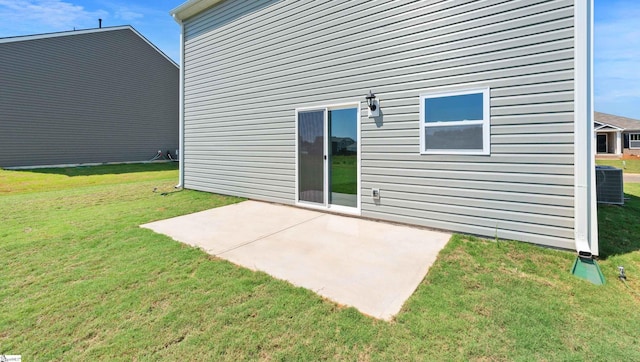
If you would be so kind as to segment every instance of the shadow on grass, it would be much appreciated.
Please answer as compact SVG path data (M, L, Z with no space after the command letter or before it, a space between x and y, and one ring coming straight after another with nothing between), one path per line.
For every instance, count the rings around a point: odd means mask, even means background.
M16 172L24 172L46 174L64 175L69 177L84 176L106 175L109 174L120 174L144 172L165 171L178 170L178 162L160 162L158 163L147 163L123 164L88 166L62 167L56 168L44 168L32 169L16 170Z
M154 188L153 193L159 194L157 195L164 197L168 196L172 196L174 194L184 191L184 189L176 189L172 191L161 192Z
M598 206L598 226L600 259L606 259L612 256L625 254L640 250L640 197L631 194L625 193L626 200L624 206L600 204Z

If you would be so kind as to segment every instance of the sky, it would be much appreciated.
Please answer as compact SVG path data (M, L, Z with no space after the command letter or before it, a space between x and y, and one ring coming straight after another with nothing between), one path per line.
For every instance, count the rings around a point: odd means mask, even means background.
M596 111L640 119L640 19L640 0L595 0L594 25L594 107Z
M98 27L98 18L103 18L103 26L131 25L166 54L177 62L179 58L179 25L175 23L169 14L170 10L182 4L183 0L0 0L0 37L36 34ZM640 119L640 20L640 0L595 0L594 63L594 77L595 111Z
M169 14L170 10L182 4L186 0L0 0L0 37L25 35L93 28L98 27L98 19L103 18L103 27L112 26L131 25L167 55L178 62L179 58L180 27Z

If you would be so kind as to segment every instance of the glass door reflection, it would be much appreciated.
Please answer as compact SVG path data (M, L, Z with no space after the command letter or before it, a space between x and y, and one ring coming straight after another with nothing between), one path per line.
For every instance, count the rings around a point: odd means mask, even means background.
M328 113L329 151L329 169L328 167L329 187L329 204L351 207L357 207L358 183L357 184L358 176L357 113L357 108L329 110Z

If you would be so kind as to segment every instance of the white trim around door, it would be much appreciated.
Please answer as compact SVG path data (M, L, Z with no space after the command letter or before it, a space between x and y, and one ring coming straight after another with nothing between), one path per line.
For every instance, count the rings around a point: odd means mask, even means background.
M295 191L295 202L297 206L361 216L361 105L359 101L300 107L295 109ZM332 175L331 161L334 149L331 132L330 115L332 111L351 110L355 110L356 134L356 179L356 198L354 206L346 206L333 202L331 179ZM318 190L308 198L309 201L301 200L301 166L301 147L300 126L300 113L310 114L314 112L317 121L321 111L323 115L322 134L322 172L315 173L315 186L319 187L321 181L316 178L321 177L322 190ZM307 187L303 184L302 188Z

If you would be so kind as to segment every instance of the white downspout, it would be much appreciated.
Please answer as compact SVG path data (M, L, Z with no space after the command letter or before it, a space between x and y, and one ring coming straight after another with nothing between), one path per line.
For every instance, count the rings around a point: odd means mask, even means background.
M575 93L574 106L574 220L575 246L578 253L585 256L598 255L597 205L595 191L595 160L593 118L593 88L592 84L593 74L592 60L593 39L592 35L593 23L593 0L575 0L574 5L575 43L574 50Z
M184 115L184 77L185 71L184 62L185 58L184 43L184 24L174 16L174 19L180 24L180 64L179 87L179 162L179 177L178 184L174 187L179 188L184 187Z
M587 132L593 141L595 137L594 126L594 85L593 81L594 77L593 57L594 51L594 0L588 0L588 15L587 22L588 28L587 32L588 38L588 74L588 111L589 119ZM595 148L594 143L590 143L592 147L588 150L590 157L589 167L590 177L590 210L592 210L590 217L590 247L593 255L599 256L599 236L598 229L597 206L595 162Z

